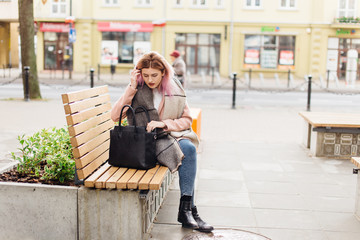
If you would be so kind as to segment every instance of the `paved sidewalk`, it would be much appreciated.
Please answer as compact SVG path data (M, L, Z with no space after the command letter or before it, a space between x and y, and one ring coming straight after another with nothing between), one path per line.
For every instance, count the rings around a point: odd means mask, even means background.
M212 224L218 229L229 228L245 230L261 234L275 240L348 240L358 239L360 234L360 222L354 215L356 176L352 174L352 164L347 160L341 160L311 157L301 143L303 125L297 109L274 107L251 107L243 106L233 110L228 106L213 106L204 104L192 105L189 98L189 104L193 107L202 107L202 130L196 187L196 202L202 218ZM43 128L54 126L61 127L65 125L64 112L60 98L46 101L8 101L0 100L0 110L2 114L0 121L0 169L11 164L8 151L16 151L17 145L16 136L23 134L30 134ZM182 229L176 220L179 198L177 178L160 211L155 225L152 231L152 239L179 239L192 232Z

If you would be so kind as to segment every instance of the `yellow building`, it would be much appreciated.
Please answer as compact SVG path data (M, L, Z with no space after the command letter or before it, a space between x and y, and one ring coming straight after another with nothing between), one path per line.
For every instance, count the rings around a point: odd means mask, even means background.
M256 73L264 73L264 75L285 74L290 70L298 77L310 74L316 77L321 75L325 77L329 70L332 78L345 79L355 72L358 79L358 54L360 42L360 18L360 5L351 0L179 0L34 0L35 19L38 25L37 42L38 70L54 68L59 69L69 67L71 53L73 53L73 69L77 72L85 72L91 67L101 67L102 72L109 71L111 65L116 65L116 72L127 72L132 68L138 54L151 49L160 52L170 61L169 55L175 48L181 52L191 74L211 74L213 70L224 76L229 76L233 71L242 75L250 69ZM75 19L71 39L75 39L73 32L76 32L76 39L72 48L69 44L70 24L65 21L71 14Z
M17 1L5 0L0 1L0 68L17 67L19 62L18 39L18 8Z

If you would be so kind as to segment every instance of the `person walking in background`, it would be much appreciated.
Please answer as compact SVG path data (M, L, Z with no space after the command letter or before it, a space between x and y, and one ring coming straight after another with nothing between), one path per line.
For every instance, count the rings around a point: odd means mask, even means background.
M140 126L144 123L148 132L156 130L160 137L163 132L169 134L164 137L158 138L156 149L158 162L168 167L172 173L178 171L179 176L180 194L180 204L178 214L178 220L184 228L189 228L204 232L211 232L214 228L202 220L194 203L194 192L197 162L197 153L196 148L199 143L198 137L191 129L192 118L190 113L190 109L186 100L186 94L180 83L174 76L173 69L163 56L155 52L150 52L145 54L140 58L135 67L131 72L130 82L125 91L125 92L115 104L111 112L111 116L114 122L120 121L120 114L121 110L124 105L130 105L135 108L143 106L148 109L151 121L149 123L143 112L136 112L136 123ZM133 124L133 115L126 112L121 118L127 117L130 126Z
M177 78L181 83L184 88L185 85L185 79L186 69L186 65L180 54L181 53L177 50L174 50L170 55L173 63L172 65L175 72L175 75Z

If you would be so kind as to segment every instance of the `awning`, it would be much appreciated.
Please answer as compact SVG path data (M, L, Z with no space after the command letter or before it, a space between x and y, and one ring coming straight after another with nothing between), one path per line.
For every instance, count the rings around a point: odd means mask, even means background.
M45 32L69 32L69 24L65 23L47 22L41 22L40 25L40 31Z
M98 30L102 32L152 32L153 30L153 24L151 23L130 22L98 22Z

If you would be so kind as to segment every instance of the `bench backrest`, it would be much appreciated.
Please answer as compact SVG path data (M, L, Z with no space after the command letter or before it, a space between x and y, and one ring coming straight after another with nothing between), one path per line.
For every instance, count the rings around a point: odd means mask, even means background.
M107 86L99 86L101 87L92 88L84 90L62 94L62 98L70 137L73 148L73 154L75 159L77 174L79 179L84 179L97 169L101 165L108 160L109 154L110 135L109 132L113 128L114 124L110 116L111 104Z

